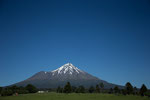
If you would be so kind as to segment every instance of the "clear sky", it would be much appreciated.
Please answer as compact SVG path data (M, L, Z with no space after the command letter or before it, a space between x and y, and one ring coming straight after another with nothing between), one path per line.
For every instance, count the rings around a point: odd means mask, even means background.
M109 82L121 85L125 85L128 81L135 86L140 87L144 83L150 89L150 22L150 0L80 0L40 0L42 1L34 0L0 0L0 86L4 86L12 84L23 80L28 78L34 74L40 71L50 71L55 69L65 64L66 63L70 62L74 65L80 69Z

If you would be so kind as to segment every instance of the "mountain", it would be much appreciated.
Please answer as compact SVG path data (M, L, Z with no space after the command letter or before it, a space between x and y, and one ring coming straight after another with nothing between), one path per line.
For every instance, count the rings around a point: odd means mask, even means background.
M28 84L32 84L39 88L58 88L56 87L61 86L63 87L66 83L67 82L69 81L73 86L78 86L82 85L86 87L95 86L97 84L101 83L101 82L103 83L105 88L112 88L117 85L113 84L112 84L98 78L89 74L86 72L79 69L72 64L70 63L68 63L55 70L48 72L42 71L37 73L31 77L21 82L15 84L13 85L22 86L26 86ZM118 86L121 87L123 86Z

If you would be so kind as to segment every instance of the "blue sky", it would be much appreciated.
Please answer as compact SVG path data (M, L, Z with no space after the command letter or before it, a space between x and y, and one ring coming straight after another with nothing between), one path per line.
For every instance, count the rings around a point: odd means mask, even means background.
M77 67L91 74L109 82L121 85L125 85L125 83L129 81L135 86L140 87L144 83L150 89L150 82L149 78L150 74L150 1L148 0L85 0L87 1L79 0L40 0L42 1L34 0L1 0L0 3L0 86L4 86L12 84L23 80L28 78L37 72L42 71L50 71L55 69L61 66L66 63L70 62Z

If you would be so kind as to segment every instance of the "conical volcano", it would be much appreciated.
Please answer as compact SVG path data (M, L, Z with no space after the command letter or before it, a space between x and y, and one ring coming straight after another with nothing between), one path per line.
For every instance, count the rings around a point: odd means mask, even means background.
M105 88L112 88L117 85L113 84L112 84L98 78L86 72L79 69L72 64L71 63L67 63L55 70L47 72L43 71L37 73L31 77L26 80L23 81L15 84L15 85L20 86L26 86L28 84L32 84L39 88L57 88L59 86L63 87L67 82L70 82L72 86L78 86L83 85L85 87L95 86L96 84L103 83Z

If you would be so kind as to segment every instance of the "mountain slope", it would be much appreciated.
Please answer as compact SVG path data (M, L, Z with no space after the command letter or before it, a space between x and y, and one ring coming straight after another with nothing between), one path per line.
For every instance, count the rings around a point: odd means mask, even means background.
M107 82L89 74L88 73L81 70L76 67L70 63L68 63L55 70L48 72L46 72L42 71L37 73L31 77L26 80L23 81L15 84L15 85L20 86L26 86L28 84L32 84L39 88L58 88L56 87L61 86L63 87L66 83L67 82L69 81L73 86L78 86L82 85L86 87L95 86L95 85L100 83L103 82L106 89L107 88L112 88L117 85L115 85ZM119 87L121 87L120 85Z

